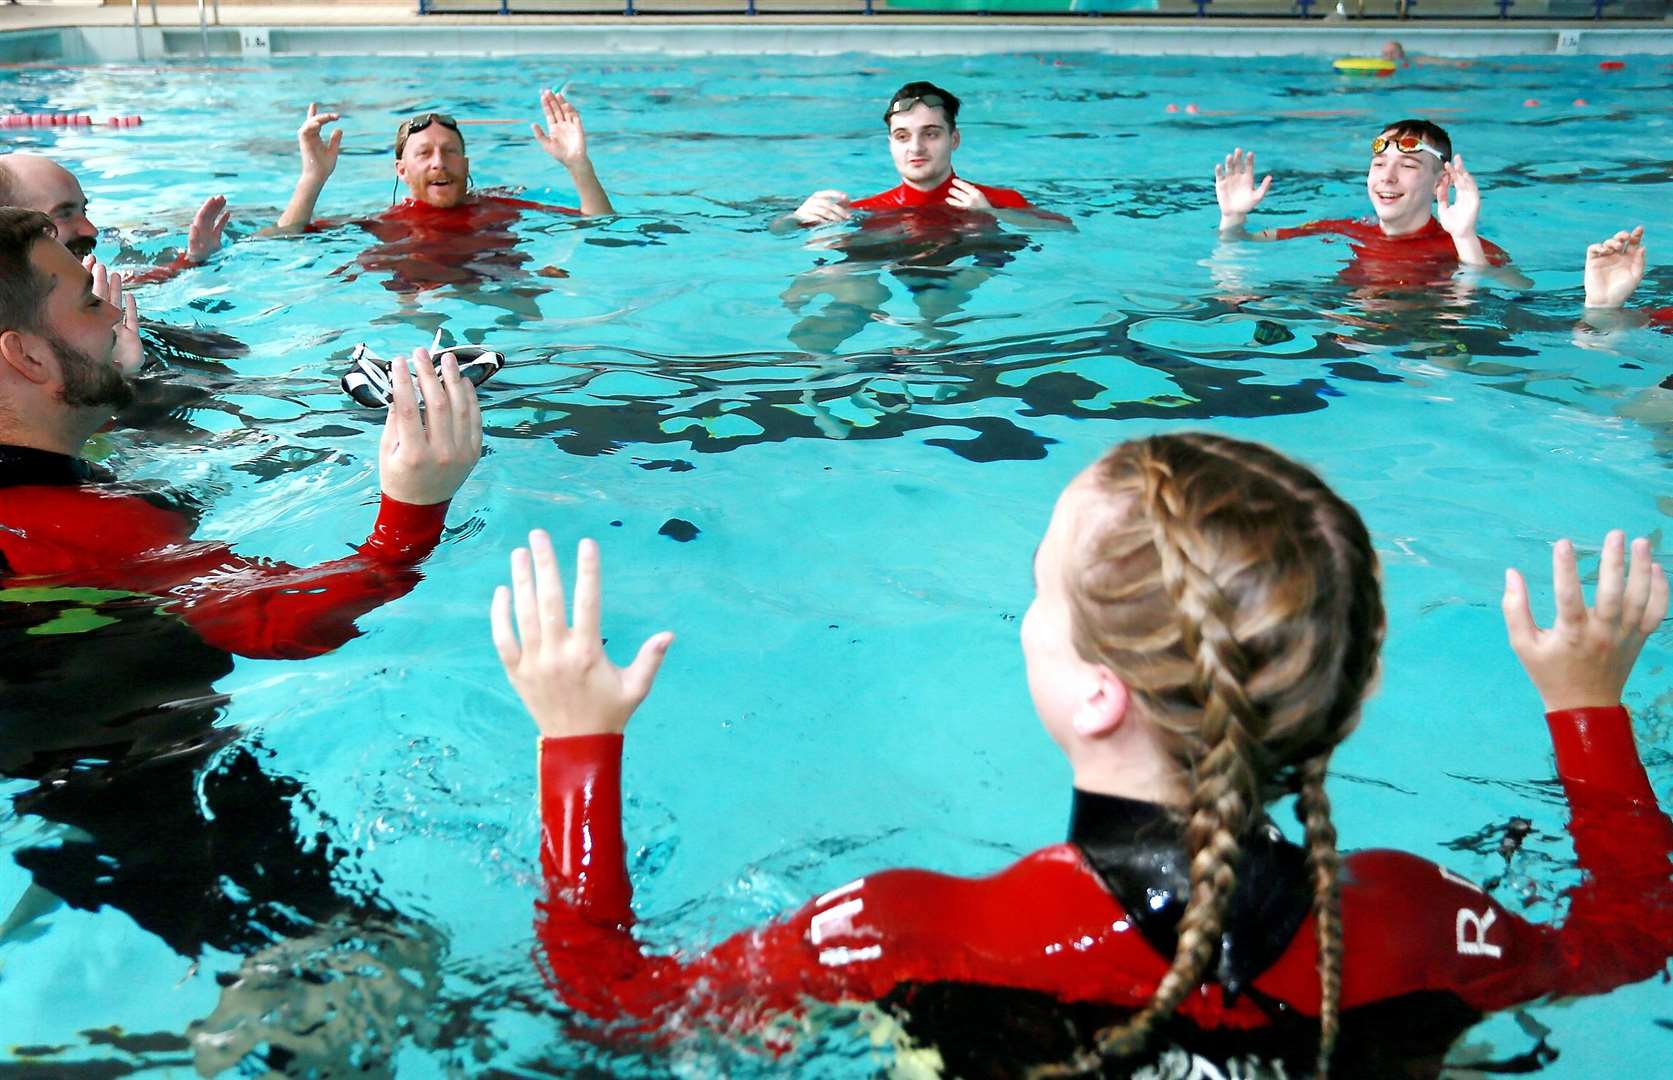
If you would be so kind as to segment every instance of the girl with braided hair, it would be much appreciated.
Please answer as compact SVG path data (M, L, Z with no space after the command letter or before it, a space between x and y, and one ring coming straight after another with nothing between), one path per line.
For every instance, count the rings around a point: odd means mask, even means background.
M538 724L543 867L549 887L536 922L547 978L573 1009L668 1037L697 1022L774 1044L774 1020L821 1002L880 1003L932 1062L952 1076L1438 1076L1450 1042L1487 1012L1548 995L1594 993L1658 974L1673 951L1673 823L1660 811L1639 759L1620 692L1645 640L1668 612L1668 585L1645 540L1606 539L1594 607L1585 607L1572 545L1554 547L1558 621L1549 631L1535 626L1521 575L1507 571L1503 606L1511 644L1544 701L1578 857L1587 874L1561 927L1526 923L1469 883L1414 855L1377 849L1339 857L1325 784L1331 752L1352 730L1376 673L1384 623L1375 553L1359 515L1305 468L1263 446L1202 434L1172 434L1119 444L1064 489L1035 557L1036 596L1021 626L1030 690L1041 720L1075 774L1070 836L983 880L896 869L837 886L788 917L691 956L646 953L635 939L620 823L621 734L652 683L673 635L653 636L626 669L613 666L601 649L598 551L582 540L571 621L550 539L538 530L511 558L512 587L495 593L493 637L511 682ZM1266 808L1293 794L1304 843L1287 843Z

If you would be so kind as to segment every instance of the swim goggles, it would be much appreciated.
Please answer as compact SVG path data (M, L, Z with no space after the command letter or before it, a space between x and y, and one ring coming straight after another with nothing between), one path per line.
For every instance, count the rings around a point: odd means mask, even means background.
M392 402L391 377L391 362L375 356L363 343L356 346L350 358L350 368L341 378L342 389L357 403L368 408L387 408ZM503 354L484 348L472 346L456 346L434 353L432 358L437 376L442 376L442 358L451 354L458 365L461 376L474 386L480 386L504 366L505 359Z
M403 122L398 126L395 144L395 154L400 156L409 137L420 132L433 125L440 125L460 135L462 142L463 137L456 119L446 113L428 112L413 117Z
M909 96L897 98L890 103L885 114L885 122L897 113L908 111L920 104L933 108L940 108L945 111L947 103L940 95L930 93L919 96Z
M1381 154L1391 146L1402 153L1409 154L1427 152L1435 156L1440 161L1445 162L1446 158L1440 151L1430 146L1416 135L1403 134L1401 135L1379 135L1372 140L1371 147L1373 155Z

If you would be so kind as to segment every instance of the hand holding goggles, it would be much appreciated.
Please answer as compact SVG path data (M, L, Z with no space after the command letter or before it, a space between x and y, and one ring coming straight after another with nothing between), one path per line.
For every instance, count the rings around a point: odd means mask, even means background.
M1424 152L1432 154L1440 161L1444 163L1447 158L1440 151L1430 146L1419 137L1414 135L1379 135L1372 140L1371 146L1373 155L1381 154L1391 147L1405 154Z
M391 362L375 356L363 343L355 347L350 359L351 367L341 378L342 389L357 403L368 408L387 408L392 402L391 377ZM484 348L472 346L456 346L434 353L432 357L437 377L442 375L442 358L451 354L458 365L461 376L474 386L480 386L505 365L503 354Z

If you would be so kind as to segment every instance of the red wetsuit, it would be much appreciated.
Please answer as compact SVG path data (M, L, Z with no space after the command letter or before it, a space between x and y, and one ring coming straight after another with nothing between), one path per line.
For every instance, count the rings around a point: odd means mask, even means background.
M689 1027L694 1017L720 1031L761 1037L774 1016L803 1012L809 1002L887 1002L903 1006L908 1031L969 1007L982 1019L944 1022L943 1057L962 1039L1062 1061L1098 1029L1145 1004L1171 961L1172 934L1144 909L1177 907L1184 873L1178 826L1159 806L1078 793L1072 841L1037 851L989 878L967 879L920 870L890 870L839 886L780 921L736 935L692 959L646 953L629 932L634 920L620 828L620 736L541 740L539 766L543 869L552 887L536 922L552 984L570 1005L602 1020L629 1020L643 1029ZM1554 711L1547 718L1572 816L1571 833L1587 880L1570 894L1569 915L1561 926L1528 923L1464 880L1417 856L1390 850L1359 851L1342 863L1343 1029L1332 1072L1345 1076L1436 1076L1449 1043L1485 1013L1547 995L1593 993L1656 975L1673 952L1672 822L1660 811L1639 759L1624 708ZM1216 977L1185 999L1162 1033L1176 1045L1226 1061L1254 1048L1310 1073L1319 1001L1315 932L1303 854L1273 836L1246 840L1245 853L1265 851L1253 876L1242 869ZM980 1063L960 1068L1008 1076L1012 1067ZM1156 833L1171 829L1171 840L1157 847ZM1013 1031L994 1042L992 1025ZM1171 873L1176 887L1155 887Z
M177 510L163 508L140 494L101 483L93 467L78 459L20 447L0 446L0 582L7 588L79 587L149 595L162 599L161 609L182 619L210 646L253 658L302 658L330 651L357 634L354 618L411 590L420 577L415 568L438 543L448 504L413 506L384 496L371 536L350 556L308 568L240 556L220 541L193 541L193 521Z
M1459 266L1454 240L1432 216L1421 229L1394 237L1384 234L1375 219L1330 219L1275 230L1274 238L1280 240L1313 235L1339 235L1347 237L1355 259L1342 273L1343 280L1350 284L1388 287L1435 284L1447 280ZM1482 240L1483 250L1492 266L1504 265L1510 260L1505 251L1489 241Z
M903 182L895 188L850 203L853 209L868 211L856 232L835 237L824 245L844 252L848 261L892 263L897 274L949 266L960 259L971 258L977 266L1000 267L1031 242L1024 234L1003 230L995 217L981 209L970 210L951 205L946 201L956 175L933 190L924 191ZM1043 219L1066 222L1066 217L1034 208L1020 193L1010 189L972 184L985 194L994 209L1025 210Z
M851 208L870 211L945 206L956 210L947 202L956 175L951 173L948 179L936 188L926 191L917 188L903 181L898 187L851 202ZM994 209L1033 209L1030 203L1019 193L1011 189L981 185L966 181L983 193Z
M202 264L189 258L183 251L171 262L133 273L123 272L124 285L129 287L167 282L171 280L187 269Z
M386 287L396 292L413 293L448 286L474 285L485 281L522 279L528 256L516 250L520 238L510 229L527 209L578 216L577 210L491 194L475 194L468 202L452 208L438 208L410 198L376 217L357 222L381 241L364 252L358 260L363 269L390 273Z
M1673 306L1656 309L1650 309L1647 313L1650 327L1666 333L1673 333Z

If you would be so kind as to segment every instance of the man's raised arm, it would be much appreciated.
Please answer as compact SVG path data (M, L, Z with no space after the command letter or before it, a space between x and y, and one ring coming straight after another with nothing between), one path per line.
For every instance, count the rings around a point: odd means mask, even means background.
M597 176L587 151L586 134L578 111L560 95L544 88L541 93L541 103L546 121L545 129L538 123L531 125L534 138L543 150L564 166L571 178L580 199L580 210L583 215L594 216L615 213L612 204Z
M298 131L298 137L301 161L301 174L290 200L272 231L282 233L298 233L312 221L318 197L337 164L343 135L341 128L333 131L328 141L322 138L322 127L339 119L339 113L318 113L316 104L310 103L307 116Z

